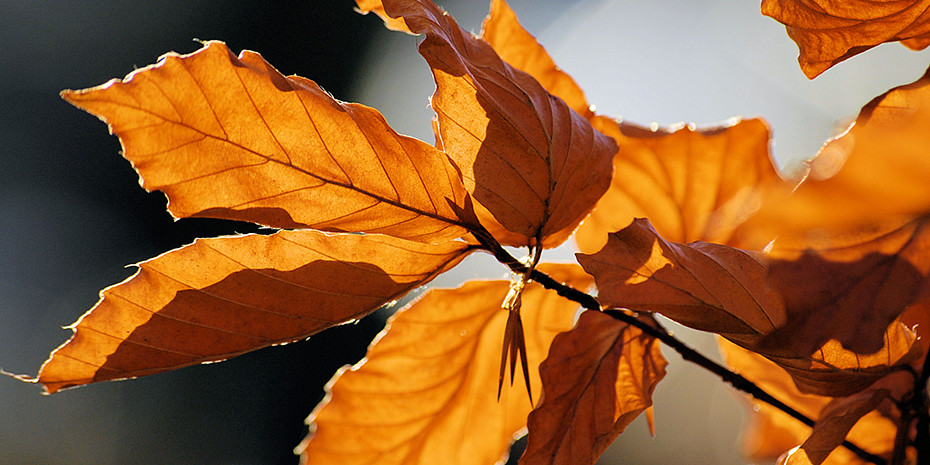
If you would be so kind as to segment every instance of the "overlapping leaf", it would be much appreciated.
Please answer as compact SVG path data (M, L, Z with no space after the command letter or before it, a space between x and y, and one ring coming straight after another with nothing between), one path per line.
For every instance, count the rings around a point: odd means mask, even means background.
M599 291L598 298L603 306L657 312L695 329L715 332L749 345L758 336L774 329L783 322L783 311L779 297L765 286L765 267L759 254L717 244L698 242L686 245L666 241L655 232L648 220L638 218L630 226L609 235L607 243L599 252L589 255L577 254L577 259L587 272L595 277Z
M625 122L597 116L594 127L617 140L620 149L614 160L614 177L610 188L577 232L575 240L583 252L594 253L606 243L608 233L626 227L634 218L647 217L665 239L684 243L700 240L727 244L736 227L763 202L759 195L778 186L786 186L778 177L769 153L770 135L766 123L760 119L736 120L725 126L697 130L694 126L653 130Z
M258 348L301 339L329 327L357 319L403 295L459 262L469 249L463 242L450 242L433 245L386 236L324 233L313 231L284 231L271 235L253 235L205 239L139 264L139 272L122 283L103 290L98 304L73 325L74 337L57 349L43 366L37 380L51 393L63 388L99 381L147 375L208 361L222 360Z
M329 387L328 400L310 416L312 434L300 448L304 463L453 464L493 464L506 455L514 436L523 428L532 405L523 386L505 387L499 402L497 398L499 350L508 312L501 310L500 303L509 290L507 281L476 281L455 289L430 291L419 300L393 317L388 328L371 348L364 363L341 373ZM537 369L556 334L571 328L578 305L530 282L523 293L523 316L534 397L539 398L540 383ZM582 289L592 286L592 280L576 266L543 264L540 268L558 280Z
M278 228L312 228L331 231L373 232L426 241L438 241L463 236L468 220L459 217L466 195L460 176L446 155L424 142L396 134L377 111L361 105L338 102L312 81L296 76L284 77L256 53L244 50L238 58L221 42L209 42L200 50L188 55L167 54L157 64L131 73L127 78L90 89L62 93L68 101L104 119L122 142L125 157L132 162L147 190L163 190L169 198L169 211L177 217L202 216L248 221Z
M908 363L920 354L915 335L899 322L878 333L879 343L872 356L859 355L843 349L836 341L824 341L812 348L805 344L762 344L777 328L786 327L786 316L780 295L772 291L766 284L767 269L762 255L717 244L698 242L685 245L664 241L645 220L640 219L621 231L610 235L607 244L600 252L590 255L578 254L578 261L597 281L600 302L603 306L657 312L693 328L713 332L764 355L785 368L803 391L835 396L851 394L865 388L898 366Z
M552 344L549 356L540 367L544 396L540 404L530 415L528 421L529 434L527 448L519 462L524 465L547 464L593 464L619 434L641 413L652 405L652 395L657 384L664 376L666 363L655 340L638 329L599 312L585 311L581 316L575 328L556 337Z
M560 98L580 115L590 120L594 115L583 91L571 76L558 67L545 49L519 22L515 13L504 0L492 0L489 15L484 21L482 27L481 39L488 43L504 61L514 67L531 75L550 93Z
M762 0L762 13L771 17L784 24L790 37L797 43L800 52L798 60L805 75L812 79L839 62L886 42L903 41L908 47L919 50L927 46L930 35L930 1L922 0L882 1L866 0Z
M739 373L766 391L808 417L816 419L821 417L821 411L833 400L829 397L801 393L778 366L760 356L725 341L720 342L728 364ZM753 411L750 425L743 438L744 453L752 460L771 460L806 441L812 434L811 429L783 412L763 402L753 401ZM858 422L844 437L873 454L888 456L892 450L896 429L893 420L877 412L870 412L861 417ZM831 465L862 463L854 453L844 448L837 448L823 463ZM840 436L838 429L824 428L821 433L829 433L833 440ZM862 395L852 400L871 396L872 392L865 391ZM831 416L829 411L825 411L824 420Z
M466 186L480 205L476 207L480 216L484 207L493 217L482 218L487 223L498 222L504 230L488 226L503 244L516 246L532 244L541 239L545 246L554 246L564 241L588 213L610 182L610 161L617 148L610 139L594 130L588 121L573 111L560 99L550 94L531 76L503 62L491 46L464 30L429 0L392 0L383 2L386 15L395 18L403 18L411 31L426 36L419 49L431 67L438 86L431 103L438 116L438 130L442 146L461 169Z
M771 336L766 344L770 347L788 345L814 348L831 338L839 339L846 348L868 354L882 346L882 331L912 303L927 296L930 289L930 229L926 226L930 213L930 148L930 77L929 73L913 84L894 89L874 100L864 107L853 127L824 146L813 163L814 172L825 171L836 175L823 180L809 179L784 201L768 203L746 226L779 236L771 255L776 258L770 267L769 283L784 296L788 314L787 325Z

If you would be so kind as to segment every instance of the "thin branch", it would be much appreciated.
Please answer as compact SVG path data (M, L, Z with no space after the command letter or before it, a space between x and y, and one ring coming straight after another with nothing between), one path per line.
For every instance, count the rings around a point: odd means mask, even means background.
M596 298L591 295L559 282L537 270L532 270L530 277L545 288L555 291L559 295L577 303L587 310L600 311L614 318L634 326L665 344L677 352L683 359L696 364L710 371L735 388L751 395L758 400L765 402L782 411L808 426L813 427L814 421L771 395L747 379L701 354L677 339L663 327L651 325L631 315L618 310L603 310ZM495 256L499 262L507 266L516 273L525 273L529 268L512 256L495 241L479 237L486 250ZM887 465L887 461L883 458L868 452L848 441L843 440L842 445L863 459L878 465Z

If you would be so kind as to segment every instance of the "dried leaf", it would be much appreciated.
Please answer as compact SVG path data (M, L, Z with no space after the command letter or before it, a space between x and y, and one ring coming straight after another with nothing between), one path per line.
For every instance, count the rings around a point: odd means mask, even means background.
M930 288L930 224L926 217L887 231L880 229L871 234L859 233L856 243L833 248L806 251L795 258L770 259L768 283L782 295L787 314L786 322L760 342L760 350L789 345L802 352L812 352L830 339L838 339L846 349L863 354L874 353L885 343L882 332L912 303L926 296Z
M528 443L520 464L593 464L614 439L641 413L652 405L652 395L657 384L664 376L666 363L655 340L635 328L599 312L587 311L582 313L576 328L556 337L552 344L549 356L540 367L544 396L539 405L530 415L528 421L529 434Z
M578 261L596 280L601 304L607 307L657 312L695 329L714 332L747 344L783 323L783 312L779 297L765 286L765 268L761 255L717 244L698 242L686 245L666 241L656 233L647 219L635 219L631 225L608 236L607 244L596 254L576 254Z
M906 44L915 49L926 47L926 35L930 33L930 0L885 1L867 0L762 0L762 13L775 19L785 25L789 36L797 43L800 52L798 60L802 70L807 77L812 79L836 64L882 43L912 40Z
M784 457L779 463L786 465L820 465L825 461L832 451L841 445L854 425L868 413L874 410L884 401L901 400L904 393L901 388L910 388L913 383L911 374L899 372L878 382L867 390L852 396L833 399L821 411L810 435L800 447Z
M483 22L481 38L491 46L503 60L513 67L529 74L534 78L550 93L560 98L580 115L590 120L594 115L583 91L571 76L558 67L545 49L538 42L519 22L515 13L504 0L492 0L489 15Z
M862 353L872 353L882 345L882 332L908 305L927 296L930 289L930 230L927 226L930 215L930 150L930 73L914 83L893 89L865 106L853 126L844 134L828 142L812 162L812 176L784 201L768 203L746 226L768 235L779 235L772 252L769 283L784 296L789 317L786 326L771 336L768 346L789 345L814 349L830 338L839 339L847 349Z
M766 403L746 397L753 405L749 425L742 438L742 449L747 458L757 461L770 461L804 442L811 435L811 428ZM783 370L763 357L720 339L720 346L730 367L766 391L808 417L817 419L823 407L832 400L828 397L801 393ZM886 455L891 453L896 429L893 421L876 412L870 412L864 416L848 434L846 438L873 454ZM843 465L863 463L854 453L844 448L837 448L824 463L830 465Z
M458 263L470 249L461 241L432 245L384 236L344 234L332 235L314 231L285 231L272 235L253 235L204 239L139 264L139 272L125 281L101 291L102 299L73 326L74 336L50 355L36 379L48 392L98 381L143 376L204 362L221 360L259 348L302 339L331 326L358 319L419 286Z
M546 247L558 245L570 235L607 188L611 174L610 161L617 148L610 139L594 130L588 121L573 111L560 99L550 94L531 76L505 63L488 44L459 27L452 17L427 0L391 0L384 3L385 10L392 18L403 18L413 32L427 35L418 48L432 68L437 87L431 103L437 113L440 143L460 168L468 191L494 218L487 217L481 208L475 208L488 229L498 233L497 240L506 245L521 246L535 244L540 237ZM494 220L504 229L494 228Z
M312 434L298 449L304 463L453 464L488 464L496 462L506 455L516 434L523 429L532 406L522 386L504 388L499 403L496 394L500 342L509 312L500 309L500 302L510 289L508 281L475 281L452 290L433 290L392 318L389 327L369 350L367 361L341 373L329 384L327 400L310 416ZM540 384L537 369L556 334L571 328L578 305L530 282L523 293L523 311L530 370L534 395L538 397ZM576 266L543 264L539 268L557 279L581 289L589 288L592 280Z
M620 149L614 159L614 177L610 188L577 232L576 241L582 252L594 253L606 244L607 234L627 226L635 217L648 217L659 233L669 240L686 243L698 240L721 243L727 243L736 227L761 205L762 186L783 184L775 170L769 151L770 133L767 124L761 119L735 120L724 126L697 130L692 124L678 128L648 129L630 123L599 116L594 122L595 128L617 140Z
M212 217L247 221L277 228L312 228L321 230L378 233L425 241L440 241L462 236L468 226L454 207L464 208L466 194L460 176L446 155L428 144L395 133L376 110L361 105L338 102L312 81L296 76L284 77L255 52L243 51L238 58L221 42L207 42L201 50L188 55L167 54L157 64L135 71L124 79L86 90L63 92L64 99L108 121L112 132L120 137L125 157L132 162L147 190L161 190L169 197L169 210L175 217Z

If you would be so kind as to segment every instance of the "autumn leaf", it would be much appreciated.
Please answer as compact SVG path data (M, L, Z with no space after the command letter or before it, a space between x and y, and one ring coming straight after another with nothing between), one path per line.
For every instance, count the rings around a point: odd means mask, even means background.
M882 402L892 402L901 400L904 392L892 392L891 388L910 387L912 379L910 374L899 372L880 381L867 390L848 397L833 399L822 409L810 435L800 447L787 454L779 463L786 465L821 465L832 451L841 445L854 425L868 413L877 409Z
M426 36L418 48L432 69L438 87L430 102L438 117L438 133L443 148L461 169L466 187L476 200L476 210L485 225L503 245L524 246L539 242L548 247L558 245L570 235L606 189L610 181L610 161L617 148L610 139L594 130L588 121L570 109L565 102L549 93L531 76L503 61L491 46L461 28L452 17L427 0L394 0L384 2L384 10L391 18L403 18L411 31ZM494 221L504 228L495 228Z
M722 340L720 345L728 365L755 384L809 418L819 419L821 412L834 398L801 393L780 368L765 358ZM806 441L812 434L812 429L772 406L763 402L751 400L753 406L748 429L744 432L742 440L744 454L751 460L772 460ZM878 412L873 411L862 416L844 437L871 453L881 456L888 456L892 450L895 434L894 420L886 417ZM844 448L836 448L823 463L830 465L837 465L853 463L865 463L852 452ZM863 396L872 395L867 390Z
M508 281L474 281L455 289L435 289L395 315L370 349L365 362L340 372L329 385L327 398L310 417L311 434L298 449L304 463L453 464L492 464L505 457L516 434L524 427L532 405L523 386L505 387L499 402L497 398L498 372L497 357L509 312L500 308L500 302L510 289ZM556 334L571 328L578 305L534 283L528 283L522 296L529 363L534 396L538 398L541 386L537 369ZM539 269L562 281L584 290L592 285L591 279L575 265L542 264Z
M802 70L807 77L812 79L836 64L885 42L903 41L908 47L918 50L928 46L927 37L930 32L930 3L926 0L882 1L868 0L841 1L826 0L762 0L762 13L784 24L790 37L797 43L800 52L798 60Z
M313 231L284 231L271 235L252 235L204 239L139 264L138 272L124 282L101 291L102 299L73 326L73 338L54 351L41 369L37 380L50 392L92 382L142 376L209 361L221 360L266 346L303 339L326 328L363 317L424 283L458 263L470 249L462 241L433 245L386 236L324 233Z
M607 242L607 234L625 227L638 217L648 217L660 235L669 240L684 243L700 240L721 243L729 242L734 229L761 205L761 194L777 187L786 188L775 170L769 151L770 137L768 126L760 119L734 120L723 126L701 129L688 125L676 128L648 129L626 122L598 116L594 123L597 129L615 139L620 148L614 159L614 176L610 188L577 232L576 241L582 253L595 253Z
M813 349L832 338L839 339L847 349L869 354L882 346L882 331L911 304L928 296L930 289L930 230L926 227L930 214L930 190L926 181L930 176L930 73L914 83L893 89L865 106L848 132L826 143L812 163L813 176L783 201L769 203L744 226L777 237L771 252L768 283L784 297L788 316L786 325L771 335L765 344L770 347L788 345Z
M552 344L549 356L540 367L544 396L539 405L530 415L528 421L529 433L527 447L520 461L523 465L548 464L593 464L620 433L641 413L652 405L652 395L657 384L665 375L666 363L655 340L638 329L599 312L584 311L575 328L556 337Z
M722 245L702 242L687 244L670 243L661 238L646 220L638 219L628 227L609 236L607 245L595 255L577 254L578 261L596 280L599 292L598 299L603 306L659 313L689 327L719 334L740 345L763 355L785 368L802 391L835 396L851 394L865 388L897 367L913 361L921 351L912 332L897 322L878 334L880 343L871 356L860 355L843 349L838 342L826 340L811 348L803 339L793 344L763 344L778 328L789 327L780 295L772 291L766 284L767 269L763 254L745 251Z
M699 330L715 332L748 344L759 336L773 330L783 322L783 311L779 297L765 286L765 266L760 254L711 243L699 242L685 245L666 241L654 230L648 220L636 218L631 225L608 236L607 244L596 254L576 254L577 260L587 272L595 277L598 289L598 298L602 306L660 313L682 324Z
M515 13L504 0L492 0L489 13L482 25L481 39L489 44L505 62L517 69L525 72L533 77L550 93L560 98L580 115L590 120L594 115L583 91L571 76L558 67L545 49L519 22Z
M432 242L461 237L468 228L481 228L460 212L466 208L465 191L457 169L442 152L423 142L396 134L377 111L362 105L338 102L312 81L296 76L284 77L256 53L244 50L237 58L223 43L212 41L190 55L166 54L157 64L133 72L125 79L86 90L62 92L67 101L100 117L121 140L124 156L131 161L146 189L164 191L169 199L169 211L176 217L210 217L247 221L277 228L310 228L322 230L379 233Z

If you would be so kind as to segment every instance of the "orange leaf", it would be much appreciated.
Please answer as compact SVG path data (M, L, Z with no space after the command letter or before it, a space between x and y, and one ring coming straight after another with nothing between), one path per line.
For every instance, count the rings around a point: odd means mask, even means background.
M798 59L802 70L807 77L812 79L836 64L882 43L921 38L930 32L930 0L885 1L867 0L838 1L832 0L762 0L762 13L784 24L790 37L797 43L800 53ZM911 41L906 45L917 48L918 43Z
M669 242L662 239L646 219L637 219L627 228L609 235L606 246L598 252L590 255L576 254L578 261L597 280L598 298L603 306L608 307L657 312L692 328L714 332L747 344L782 323L783 311L779 297L765 286L765 267L759 254L717 244L698 242L686 245Z
M370 349L366 361L337 375L329 385L327 398L310 417L311 434L298 449L304 463L453 464L488 464L497 462L506 455L515 436L524 426L532 405L523 386L505 388L499 402L496 396L498 373L497 357L509 312L501 309L500 303L509 290L508 281L474 281L455 289L430 291L409 307L398 312ZM540 384L537 369L556 334L571 328L578 305L544 289L536 283L528 283L522 297L530 371L534 393L538 397ZM576 266L543 264L539 268L557 279L583 289L591 286L591 279Z
M876 352L884 342L882 331L910 305L930 292L930 260L927 253L930 249L930 224L926 217L897 227L892 226L889 231L879 230L867 235L861 232L855 243L833 248L805 251L796 258L770 259L768 283L782 295L787 314L786 322L760 342L760 349L788 346L810 353L830 339L837 339L849 350L865 354Z
M841 445L854 425L868 413L876 409L884 400L899 400L913 386L912 377L909 373L898 372L881 380L867 390L852 396L833 399L821 411L810 435L800 447L785 456L779 463L787 465L819 465L825 461L832 451Z
M781 183L769 153L770 131L762 119L736 120L724 126L697 130L693 125L653 130L599 116L594 122L596 128L615 139L620 148L614 159L614 177L610 188L577 232L576 239L580 249L586 253L597 252L606 242L606 234L627 226L636 217L647 217L663 237L676 242L689 242L700 240L721 243L728 242L734 229L759 207L761 186Z
M526 450L519 464L593 464L614 439L641 413L652 405L652 395L657 384L665 375L666 363L655 340L635 328L599 312L584 311L574 329L555 337L549 355L540 367L544 397L528 419L529 436Z
M810 356L779 356L766 351L768 347L752 346L748 347L775 362L790 374L798 388L805 393L832 396L848 396L861 391L887 375L918 359L923 351L914 332L899 322L895 322L884 331L883 338L884 343L878 351L869 355L862 355L843 348L837 340L829 340L822 347L816 348ZM776 354L785 352L784 346L779 346L773 350ZM806 349L790 348L794 352L806 353Z
M238 58L221 42L208 42L200 51L187 55L167 54L156 64L132 73L125 79L82 91L66 91L62 95L73 104L103 118L121 141L125 157L132 162L147 190L163 190L169 198L169 210L175 217L212 217L247 221L278 228L311 228L332 231L373 232L426 241L445 240L462 236L467 226L454 207L464 207L466 194L457 170L443 153L423 142L396 134L377 111L365 106L338 102L312 81L296 76L284 77L256 53L244 50Z
M388 16L404 19L413 32L427 35L418 48L432 68L438 88L432 98L432 105L437 114L441 145L461 169L466 187L480 205L494 216L481 219L503 244L516 246L533 245L541 238L544 246L556 246L570 235L607 188L611 175L610 160L617 148L610 139L594 130L588 121L573 111L560 99L550 94L531 76L505 63L489 45L461 28L450 15L445 14L429 0L394 0L383 3ZM502 231L487 223L495 221L504 227Z
M908 305L927 296L930 289L930 230L927 226L930 215L930 129L930 76L929 72L917 82L896 88L877 98L863 108L854 125L844 134L826 143L812 163L811 177L783 202L771 202L744 226L769 235L778 235L772 254L769 283L784 295L789 318L787 326L771 336L768 346L788 344L802 346L812 350L831 338L838 338L846 348L863 353L873 352L882 345L881 333Z
M358 319L423 284L460 261L470 249L464 243L454 242L432 245L379 235L329 234L313 231L285 231L272 235L253 235L204 239L139 264L139 271L126 281L101 291L102 299L73 326L74 336L51 354L36 379L50 392L91 382L140 376L205 362L221 360L259 348L302 339L331 326Z
M724 353L728 365L751 381L809 418L818 419L822 409L831 401L830 397L801 393L784 371L770 361L760 356L720 339L720 346ZM762 461L774 459L786 451L799 445L811 435L811 428L768 404L750 399L753 405L749 426L742 439L744 453L751 459ZM873 454L885 455L891 452L896 430L894 421L876 412L872 412L865 415L847 435L848 439ZM853 453L842 447L834 451L824 463L831 465L864 463Z
M519 22L516 15L505 0L492 0L489 16L483 21L481 39L490 44L500 57L513 67L529 74L534 78L550 93L560 98L580 115L590 120L594 115L582 90L572 77L558 67L547 52L529 32L525 30Z

